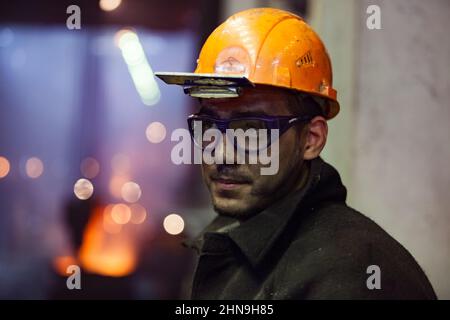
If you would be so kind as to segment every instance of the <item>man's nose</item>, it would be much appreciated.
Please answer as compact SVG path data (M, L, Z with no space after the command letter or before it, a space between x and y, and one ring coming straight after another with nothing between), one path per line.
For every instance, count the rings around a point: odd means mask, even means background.
M236 162L236 156L234 148L234 144L231 140L231 138L227 137L227 133L222 133L220 141L219 141L214 150L216 159L220 162L224 164L235 164Z

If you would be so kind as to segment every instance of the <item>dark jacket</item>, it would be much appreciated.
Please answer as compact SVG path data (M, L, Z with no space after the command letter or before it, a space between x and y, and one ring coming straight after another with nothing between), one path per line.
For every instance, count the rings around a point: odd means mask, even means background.
M310 163L310 174L305 187L300 191L285 198L238 226L226 232L215 231L228 223L230 219L218 216L197 239L190 242L190 246L197 249L199 257L192 285L191 298L196 299L437 299L425 274L407 250L370 219L346 205L346 190L337 171L318 157ZM376 271L367 267L373 265L379 267L381 289L369 289L367 283L375 284L374 278L369 279Z

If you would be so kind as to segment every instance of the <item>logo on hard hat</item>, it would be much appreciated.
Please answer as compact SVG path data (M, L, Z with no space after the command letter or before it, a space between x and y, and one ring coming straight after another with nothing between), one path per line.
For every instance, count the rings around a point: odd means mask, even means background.
M248 76L249 72L250 59L248 54L246 50L240 47L228 47L220 52L217 57L216 62L214 67L215 73L221 74L225 74L242 75Z

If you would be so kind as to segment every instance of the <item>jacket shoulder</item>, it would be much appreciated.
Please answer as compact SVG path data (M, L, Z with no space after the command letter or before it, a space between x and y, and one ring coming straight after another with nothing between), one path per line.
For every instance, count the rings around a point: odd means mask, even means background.
M284 269L282 277L286 282L288 278L300 279L291 283L295 288L286 283L292 294L304 298L372 299L376 298L387 299L432 299L437 298L427 278L420 267L411 255L404 247L373 221L364 215L342 203L332 203L319 208L310 208L308 212L298 212L300 219L290 243L281 260ZM371 275L379 271L381 289L374 288L369 289L367 281Z

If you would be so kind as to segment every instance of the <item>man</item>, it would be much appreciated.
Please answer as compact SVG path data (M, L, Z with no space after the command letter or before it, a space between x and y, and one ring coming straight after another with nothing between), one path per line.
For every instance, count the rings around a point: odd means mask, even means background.
M232 16L214 31L203 46L195 73L157 73L159 77L168 83L183 85L186 93L200 100L201 110L189 118L189 126L194 139L204 152L212 145L215 162L202 163L203 177L211 195L213 205L218 216L191 245L200 254L192 286L192 299L436 299L435 294L427 278L412 256L397 242L371 220L346 205L346 191L336 170L319 157L327 138L327 122L339 112L339 105L332 84L331 62L321 40L307 24L296 15L280 10L265 8L247 10ZM239 145L236 139L228 139L228 129L277 131L279 137L264 139L258 138L257 154L265 150L277 155L279 160L277 173L265 175L260 170L268 164L236 161L239 148L250 159L250 138ZM205 144L195 131L199 128L204 135L210 129L218 130L223 139L211 139Z

